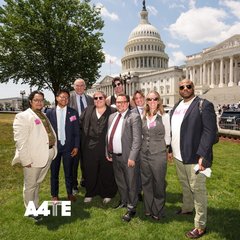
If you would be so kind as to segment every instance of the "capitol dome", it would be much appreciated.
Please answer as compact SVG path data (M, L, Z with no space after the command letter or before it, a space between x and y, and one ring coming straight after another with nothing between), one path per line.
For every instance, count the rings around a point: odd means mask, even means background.
M148 14L144 2L142 11L140 13L141 18L138 26L133 29L129 36L128 41L125 47L125 51L124 56L121 60L122 62L122 73L131 72L146 73L160 70L168 68L168 56L165 52L165 45L162 41L159 33L156 27L153 26L148 20Z

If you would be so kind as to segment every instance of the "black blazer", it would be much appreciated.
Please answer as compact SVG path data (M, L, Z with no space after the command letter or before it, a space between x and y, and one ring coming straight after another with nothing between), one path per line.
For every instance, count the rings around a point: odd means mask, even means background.
M65 124L65 131L66 135L65 150L68 151L72 151L73 148L79 148L80 146L80 136L79 117L77 111L72 108L68 107L67 108ZM57 127L57 121L56 108L48 109L48 110L46 114L54 129L56 133L57 134L58 134ZM60 144L58 140L58 147L59 145Z
M202 109L202 113L200 113L199 108L199 104L200 98L196 97L191 104L188 109L185 115L181 126L180 133L180 149L182 158L184 164L197 164L200 156L204 158L203 163L203 167L209 167L212 165L213 155L212 147L215 142L216 133L217 129L216 116L213 104L205 99L203 103ZM170 114L170 120L174 112L179 103L177 103L174 107Z

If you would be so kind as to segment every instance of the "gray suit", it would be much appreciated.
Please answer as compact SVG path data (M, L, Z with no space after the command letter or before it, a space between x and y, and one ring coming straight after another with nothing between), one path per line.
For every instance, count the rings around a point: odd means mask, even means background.
M141 147L142 133L142 128L141 119L139 115L128 110L124 118L122 125L122 135L121 139L122 149L122 153L120 156L116 154L112 153L113 165L115 178L121 198L122 203L126 205L130 211L135 211L137 203L138 198L137 197L137 186L138 174L139 174L138 170L139 160L138 155ZM108 128L109 130L114 118L118 113L114 113L110 115L108 123ZM128 160L135 160L135 167L128 167ZM108 157L112 155L107 152Z
M165 180L167 168L167 156L165 138L165 130L164 126L162 122L162 117L159 115L157 115L154 127L148 128L146 119L143 119L143 140L140 154L141 162L141 175L142 185L144 196L144 200L145 212L154 216L160 219L164 214L164 209L166 194L166 180Z
M82 150L81 147L81 143L80 146L80 151L79 151L77 156L74 157L73 170L73 188L75 191L78 187L78 171L79 161L80 163L81 170L82 174L82 179L84 179L85 178L84 173L83 164L82 160L83 161L81 154ZM80 116L82 114L80 113L79 113L76 96L76 92L75 91L71 91L70 93L69 106L77 111ZM94 104L93 99L91 96L84 94L86 98L87 106L92 105ZM80 144L81 142L81 132L80 130Z
M75 91L71 91L70 94L69 102L69 106L77 111L78 111L79 114L78 107L76 97L76 93ZM86 94L83 95L86 97L87 106L92 105L94 104L93 99L92 97ZM80 113L79 115L81 115Z

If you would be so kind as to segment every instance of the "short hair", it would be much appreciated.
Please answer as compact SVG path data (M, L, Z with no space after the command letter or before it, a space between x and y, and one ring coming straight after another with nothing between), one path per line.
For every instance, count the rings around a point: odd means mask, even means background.
M104 98L106 99L107 97L105 93L103 91L97 90L93 95L94 98L96 93L101 93Z
M42 95L43 99L44 97L44 96L43 92L39 91L40 90L36 90L32 92L31 92L28 98L29 102L30 100L31 102L36 94Z
M115 87L115 85L116 87L115 82L118 81L122 84L123 84L123 82L121 78L120 77L117 77L113 78L112 82L112 86Z
M125 97L128 103L129 101L130 103L130 99L129 95L125 94L126 93L122 93L117 96L118 97Z
M70 94L68 90L66 89L59 89L56 95L57 98L61 93L65 93L69 96L67 97L70 97Z
M132 100L135 101L135 98L137 94L140 94L144 99L145 97L145 96L143 92L144 91L138 90L136 90L133 95Z

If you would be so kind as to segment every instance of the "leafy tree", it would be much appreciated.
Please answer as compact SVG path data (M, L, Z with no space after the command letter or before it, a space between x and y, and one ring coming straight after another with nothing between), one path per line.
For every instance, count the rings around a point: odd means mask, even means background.
M75 78L80 77L86 80L88 86L92 85L99 76L99 69L104 59L104 55L102 51L103 35L101 31L104 25L103 21L100 16L100 10L90 5L90 0L5 0L5 4L0 9L0 82L3 83L11 80L15 83L21 81L30 85L30 87L36 86L40 89L50 89L55 95L60 88L70 88Z

